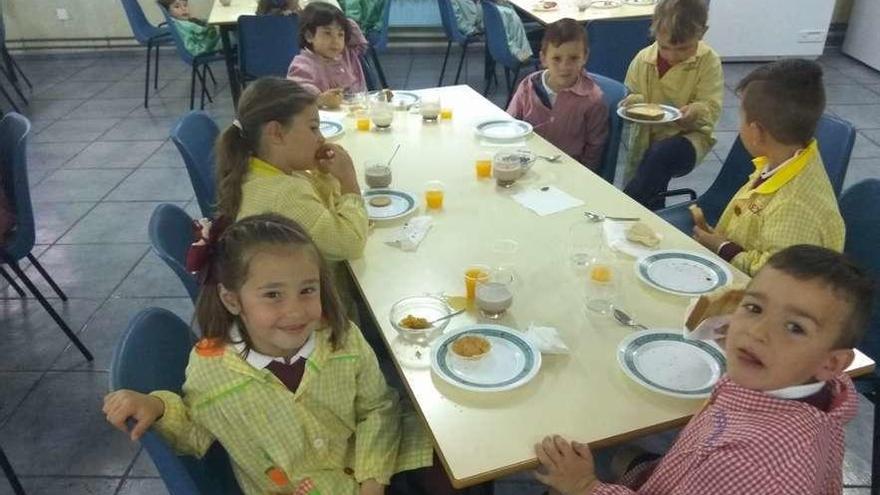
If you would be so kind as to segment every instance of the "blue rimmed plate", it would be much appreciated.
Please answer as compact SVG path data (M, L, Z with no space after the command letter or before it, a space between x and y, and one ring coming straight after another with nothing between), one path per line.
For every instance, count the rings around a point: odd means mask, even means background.
M321 133L325 139L332 139L338 137L344 133L344 127L338 122L327 120L321 120L319 129Z
M518 140L524 138L533 132L533 126L527 122L511 119L491 119L480 122L476 126L475 131L478 136L486 139L500 141Z
M679 330L661 330L638 331L629 335L619 344L617 352L618 362L625 374L638 383L654 391L674 397L692 399L709 397L716 383L726 370L726 360L722 351L717 345L705 341L685 339Z
M627 107L618 107L617 112L618 116L629 121L642 124L663 124L679 120L682 116L682 112L674 106L662 104L657 105L664 113L663 117L658 120L648 120L630 116L627 112L627 109L634 109L640 107L653 106L653 104L643 103L633 104Z
M644 282L661 291L684 296L696 296L714 291L729 284L732 279L732 274L728 268L721 263L703 255L695 252L671 250L664 250L641 257L636 261L635 268L637 276Z
M391 104L397 108L406 110L419 103L421 99L419 95L413 92L392 90L392 95ZM375 91L369 94L375 100L385 100L384 91Z
M363 192L363 194L369 219L375 221L392 220L404 217L416 210L417 204L415 197L410 193L403 191L392 189L383 189L370 189ZM384 206L379 206L372 204L374 198L387 198L388 202Z
M494 392L510 390L524 385L536 376L541 366L541 354L534 345L523 337L521 333L511 328L499 325L479 324L460 328L434 341L431 350L431 362L434 373L443 380L455 386L466 390L482 392ZM457 338L464 335L475 335L487 339L492 347L487 355L475 361L470 361L457 357L450 349Z

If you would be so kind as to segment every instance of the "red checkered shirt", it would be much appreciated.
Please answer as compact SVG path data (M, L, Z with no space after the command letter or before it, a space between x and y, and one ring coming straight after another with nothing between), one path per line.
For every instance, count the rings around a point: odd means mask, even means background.
M600 484L592 491L592 495L619 495L636 493L642 495L687 495L838 494L842 493L842 465L844 450L844 424L856 415L858 402L857 393L848 376L842 375L829 382L833 397L827 412L801 401L781 399L736 385L726 375L718 383L705 408L689 422L667 454L657 462L638 466L621 479L620 484Z

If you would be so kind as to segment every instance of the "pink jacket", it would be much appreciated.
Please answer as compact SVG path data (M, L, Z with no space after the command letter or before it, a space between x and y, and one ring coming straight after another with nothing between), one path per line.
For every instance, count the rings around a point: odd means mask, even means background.
M309 49L305 48L297 55L293 59L289 67L287 78L296 82L315 95L333 89L340 88L358 92L366 90L365 77L360 62L359 57L366 52L368 44L362 32L356 23L349 18L350 37L340 59L336 61L330 61L320 56Z
M856 415L858 403L857 393L849 376L842 375L829 382L832 398L828 412L802 401L779 399L761 392L743 388L725 377L719 381L706 407L690 421L668 453L656 465L641 465L631 470L618 485L600 483L592 495L622 495L626 494L657 495L704 495L708 494L741 495L800 494L823 495L842 494L842 466L844 450L844 424Z
M556 101L552 109L545 106L535 91L535 85L541 85L542 70L525 78L520 84L506 112L514 117L528 122L533 125L536 132L573 158L593 170L598 169L608 134L608 109L603 99L603 92L595 82L583 71L573 86L558 93Z

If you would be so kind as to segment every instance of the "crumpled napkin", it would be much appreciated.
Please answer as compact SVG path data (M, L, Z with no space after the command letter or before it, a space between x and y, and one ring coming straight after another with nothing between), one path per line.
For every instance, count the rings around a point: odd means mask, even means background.
M430 216L418 216L412 218L405 224L401 227L393 231L385 243L389 245L398 247L404 251L415 251L425 237L432 226L433 220Z
M540 352L547 354L569 354L569 349L560 337L556 328L539 326L532 322L529 326L527 330L523 332L527 339L533 343L537 347Z

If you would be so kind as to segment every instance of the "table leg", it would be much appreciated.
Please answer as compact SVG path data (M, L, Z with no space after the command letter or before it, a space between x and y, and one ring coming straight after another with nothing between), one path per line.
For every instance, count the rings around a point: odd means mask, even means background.
M221 38L228 75L229 84L234 106L237 108L238 101L240 96L241 88L237 76L234 60L234 55L230 39L230 31L235 27L232 25L221 25L220 30Z

